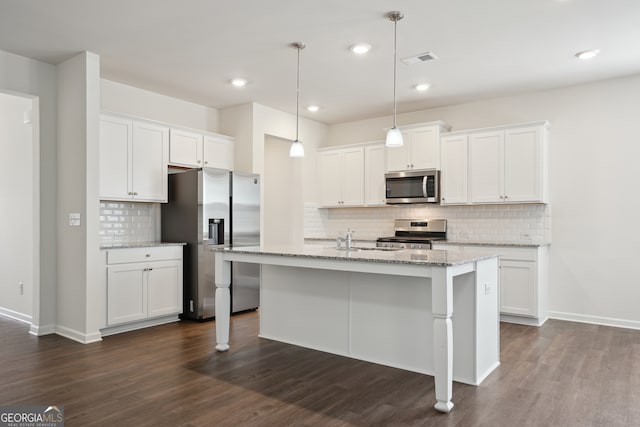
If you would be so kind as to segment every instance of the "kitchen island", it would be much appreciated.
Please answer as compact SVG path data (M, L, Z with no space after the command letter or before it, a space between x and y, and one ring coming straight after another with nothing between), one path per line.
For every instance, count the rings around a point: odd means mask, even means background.
M298 247L248 247L219 250L216 254L216 349L223 352L229 350L230 300L229 284L232 261L261 264L260 336L266 338L367 361L435 376L435 409L444 412L452 410L452 380L477 385L499 365L498 256L476 255L468 252L422 250L384 250L369 248L358 250L338 250L328 247L302 246Z

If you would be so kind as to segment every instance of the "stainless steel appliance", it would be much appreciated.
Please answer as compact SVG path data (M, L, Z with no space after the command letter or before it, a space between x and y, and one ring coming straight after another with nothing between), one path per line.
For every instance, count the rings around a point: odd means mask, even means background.
M411 249L431 249L431 241L446 240L446 233L447 223L446 219L395 219L394 224L395 236L377 238L376 247L400 248Z
M440 199L439 190L439 171L435 169L426 169L422 170L417 170L385 173L386 204L401 204L424 203L439 203Z
M215 317L215 281L214 252L217 248L233 246L256 246L260 244L260 183L258 175L245 175L217 169L201 168L168 175L168 203L161 206L161 226L162 240L168 242L185 242L183 276L184 290L184 317L201 320ZM232 267L231 295L232 313L259 307L259 266L255 264L237 263L233 262Z

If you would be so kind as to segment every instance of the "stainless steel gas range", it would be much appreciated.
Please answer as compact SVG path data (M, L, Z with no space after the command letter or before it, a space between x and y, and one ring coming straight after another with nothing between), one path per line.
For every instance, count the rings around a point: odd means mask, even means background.
M396 219L394 223L395 236L381 237L376 240L376 246L379 247L413 249L431 249L431 241L442 240L446 240L447 219Z

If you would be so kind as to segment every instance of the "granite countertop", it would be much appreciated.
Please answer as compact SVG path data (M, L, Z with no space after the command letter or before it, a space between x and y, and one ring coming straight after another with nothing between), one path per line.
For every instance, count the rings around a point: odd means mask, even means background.
M434 244L455 245L491 246L514 247L537 247L550 245L550 242L544 242L516 241L503 242L495 241L486 241L464 240L455 240L449 239L447 240L438 240L433 242ZM334 241L337 239L325 238L306 238L303 240L310 242ZM354 239L353 242L371 243L375 243L377 239L359 239L361 240Z
M422 250L409 249L393 250L377 248L372 248L357 250L338 250L333 247L324 247L317 245L303 245L305 246L285 247L281 246L275 247L246 247L224 248L217 249L217 251L259 255L271 255L304 258L310 258L332 260L356 261L395 264L409 264L429 266L454 266L491 258L498 256L498 254L492 255L474 253L470 251Z
M512 241L508 242L486 241L460 240L441 240L432 242L435 244L452 245L486 246L514 247L535 247L546 246L550 245L550 242L542 243L538 243L527 241Z
M130 242L128 243L106 243L100 245L100 249L111 249L134 248L148 247L171 246L183 246L187 244L183 242L176 242L172 243L168 242Z

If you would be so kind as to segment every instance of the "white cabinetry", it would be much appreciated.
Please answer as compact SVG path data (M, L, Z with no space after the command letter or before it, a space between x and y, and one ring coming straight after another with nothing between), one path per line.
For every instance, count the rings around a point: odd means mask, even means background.
M545 322L547 317L548 246L526 247L466 245L433 244L433 249L442 250L460 250L478 253L495 254L500 254L500 305L501 321L539 326Z
M168 142L169 128L152 123L114 116L102 115L100 126L100 199L105 200L127 200L161 202L167 202L167 180Z
M362 146L348 148L319 151L318 172L320 195L320 206L325 207L363 206L364 202L364 150Z
M107 280L106 285L107 306L106 311L107 316L106 327L157 318L182 313L183 274L182 246L164 246L156 247L119 249L108 250L106 257Z
M170 131L170 140L169 163L173 165L191 167L202 167L203 134L172 128Z
M543 156L546 150L546 128L542 126L506 129L499 131L477 133L469 135L469 153L470 175L469 183L472 203L510 203L545 202L546 197L545 170Z
M450 127L443 122L439 121L401 127L404 143L402 147L392 148L386 148L386 163L387 171L419 170L420 169L440 169L440 137L442 132L446 132Z
M385 147L383 142L378 144L365 146L364 151L365 179L364 183L365 187L364 205L368 206L376 206L385 205L385 152Z
M547 203L547 168L546 161L548 121L448 133L441 138L441 153L442 169L441 174L442 204Z
M233 169L233 142L231 138L221 135L191 131L182 129L172 128L170 140L169 163L174 166L189 167L209 167L229 170Z
M441 200L441 205L454 204L466 204L468 201L468 158L467 154L468 144L468 135L458 135L456 136L446 136L441 139Z

